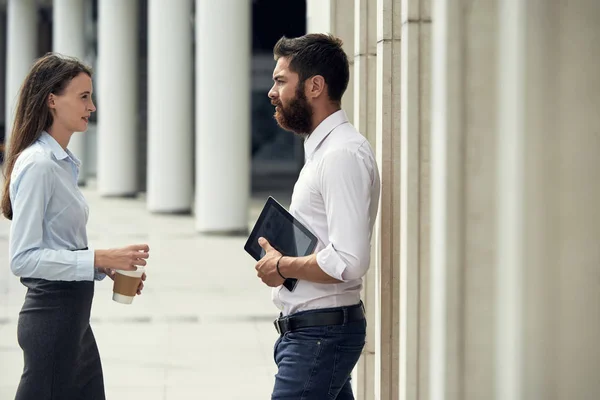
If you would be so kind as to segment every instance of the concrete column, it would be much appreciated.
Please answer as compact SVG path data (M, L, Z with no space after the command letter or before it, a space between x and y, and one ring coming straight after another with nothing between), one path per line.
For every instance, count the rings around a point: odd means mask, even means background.
M498 47L499 41L497 0L487 0L478 2L433 0L432 7L431 178L430 324L429 400L469 400L494 398L494 369L495 297L496 215L495 217L497 170L496 160L497 120L497 89Z
M553 136L556 140L553 153L559 155L559 159L546 159L538 172L548 174L548 168L559 164L558 189L552 192L559 207L554 216L558 222L556 232L559 236L545 248L551 251L558 247L558 265L549 289L554 291L554 301L560 300L557 308L543 301L548 297L539 297L536 304L545 307L546 322L550 319L558 329L545 331L544 337L554 338L558 351L552 358L553 374L548 374L546 382L557 382L557 399L579 399L596 398L600 393L600 381L596 379L600 366L600 310L600 251L597 245L600 234L600 181L597 173L600 169L598 150L600 146L600 115L597 108L600 103L600 77L598 73L600 62L600 24L600 3L594 0L583 0L573 3L555 2L559 30L557 36L555 28L548 23L540 35L553 34L560 52L557 104L553 114L560 122L553 128ZM543 278L545 274L542 258L535 269L535 278ZM538 21L536 12L544 6L536 2L537 8L528 13L528 21ZM543 138L543 127L537 131L538 144L550 144ZM530 204L532 210L546 199L533 198ZM525 348L537 339L532 336L526 335ZM540 54L539 64L547 67L548 62ZM550 183L557 176L545 175ZM533 390L532 383L525 381L529 389ZM540 358L540 363L547 360Z
M250 163L250 3L243 0L196 0L196 186L195 210L197 231L209 233L227 233L246 232L248 228L248 210ZM214 38L218 31L218 41Z
M597 179L600 120L597 110L600 94L597 66L600 62L600 49L595 44L600 38L600 3L590 0L570 4L535 2L504 2L499 23L502 29L501 57L505 60L499 77L500 105L498 148L499 184L497 282L496 366L495 399L586 399L599 397L600 385L596 377L600 364L600 352L597 341L600 334L600 268L600 253L596 245L600 230L600 184Z
M6 62L7 58L6 47L6 40L0 40L0 123L6 127L7 119L5 115L6 113L6 108L5 104L6 100ZM5 271L0 272L0 293L8 293L8 283L10 282L12 273L10 272L8 268L1 268ZM6 38L7 28L7 23L6 12L4 9L0 9L0 37ZM0 145L0 151L4 153L4 140ZM2 311L8 312L8 306L5 306Z
M36 57L37 35L37 2L34 0L8 0L7 7L7 40L6 93L6 144L10 136L18 99L20 88Z
M500 31L499 58L502 62L498 77L500 84L499 98L498 155L498 257L496 274L497 278L496 290L497 294L496 313L496 399L501 400L522 400L523 349L522 324L523 292L522 288L525 265L524 251L525 241L525 168L525 138L527 133L525 116L527 100L523 97L527 92L526 81L526 60L527 37L525 21L527 5L516 0L510 0L501 4L499 21Z
M351 0L307 0L307 33L330 33L342 39L343 43L343 47L348 56L350 73L350 82L354 80L354 5ZM342 105L350 121L354 121L354 86L350 83L344 95L342 99Z
M85 36L84 25L85 21L84 8L84 0L54 0L53 5L53 51L68 56L75 57L84 62L85 54ZM87 168L86 151L86 133L76 132L72 137L69 144L69 148L82 162L79 178L79 185L85 184Z
M377 23L377 0L355 0L354 39L353 63L354 67L354 80L350 83L354 91L354 118L353 123L358 130L368 138L375 152L377 152L376 143L376 97ZM371 246L372 251L370 268L363 280L363 290L361 296L363 300L367 314L367 336L364 350L355 370L354 384L357 400L375 400L375 380L376 368L375 359L376 343L375 328L378 323L375 317L378 294L377 287L377 271L379 260L379 230L375 228ZM375 227L380 225L379 215Z
M7 57L6 40L1 40L0 43L0 125L6 126L6 65ZM2 9L0 12L0 34L2 38L7 38L7 19L6 10Z
M193 93L192 71L193 59L192 28L190 18L192 6L191 0L185 0L174 3L168 0L150 0L148 18L148 153L147 176L147 205L149 210L155 212L189 212L193 198ZM227 147L232 145L223 143L220 146Z
M138 0L100 0L98 4L98 61L97 72L98 138L98 161L97 170L98 190L102 196L128 196L135 195L138 189L137 182L138 136L137 125L138 106L137 94L138 24Z
M429 303L430 199L430 142L431 18L428 0L402 0L401 12L393 14L394 30L401 21L401 43L400 124L400 240L396 242L400 249L400 364L399 399L406 400L428 399L429 362L428 358L429 320Z
M377 31L376 138L377 158L382 184L380 215L380 224L377 229L380 240L380 261L377 272L379 279L378 289L379 297L376 306L376 320L381 322L376 327L376 361L377 369L375 390L381 400L391 400L397 398L399 391L399 362L400 340L399 310L400 302L400 222L401 208L400 193L401 121L400 117L401 105L400 91L401 73L401 62L400 21L393 17L400 14L401 0L377 0Z

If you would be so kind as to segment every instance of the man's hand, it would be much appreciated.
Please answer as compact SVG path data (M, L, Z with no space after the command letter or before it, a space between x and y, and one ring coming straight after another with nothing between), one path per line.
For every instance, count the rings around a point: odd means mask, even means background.
M116 271L108 268L103 268L105 269L101 269L104 273L114 281L115 277ZM137 290L137 295L141 295L144 287L144 282L146 279L146 273L144 272L141 278L142 281L140 283Z
M280 252L274 249L266 239L261 237L258 241L259 245L264 249L266 253L264 257L256 264L255 268L257 272L257 276L269 287L276 287L282 285L284 280L277 271L276 267L278 260L283 256Z

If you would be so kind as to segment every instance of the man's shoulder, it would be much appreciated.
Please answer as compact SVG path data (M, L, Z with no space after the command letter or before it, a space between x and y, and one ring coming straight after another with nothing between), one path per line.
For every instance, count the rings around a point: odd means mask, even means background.
M372 149L366 137L361 134L351 123L346 123L337 127L331 134L322 150L321 159L330 157L341 152L353 155L361 159L374 157Z
M368 140L349 122L342 124L332 131L326 147L326 152L344 149L351 152L354 151L358 151Z

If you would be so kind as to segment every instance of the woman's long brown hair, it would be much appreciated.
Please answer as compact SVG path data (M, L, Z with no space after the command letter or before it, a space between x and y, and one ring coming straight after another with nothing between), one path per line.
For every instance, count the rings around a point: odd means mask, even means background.
M53 53L48 53L36 61L25 79L20 91L11 135L5 158L5 180L1 203L2 213L7 219L12 220L13 213L9 190L11 181L11 175L16 161L19 155L36 141L44 130L48 130L53 124L53 116L48 106L48 99L51 93L57 95L62 94L70 81L81 73L85 73L91 77L92 73L91 69L76 59Z

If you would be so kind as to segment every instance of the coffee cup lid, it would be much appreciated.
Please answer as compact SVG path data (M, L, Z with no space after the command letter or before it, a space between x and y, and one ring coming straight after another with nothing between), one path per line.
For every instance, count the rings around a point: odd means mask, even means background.
M145 271L145 268L143 267L137 267L137 270L128 271L126 270L116 270L116 272L127 276L136 277L141 277Z

